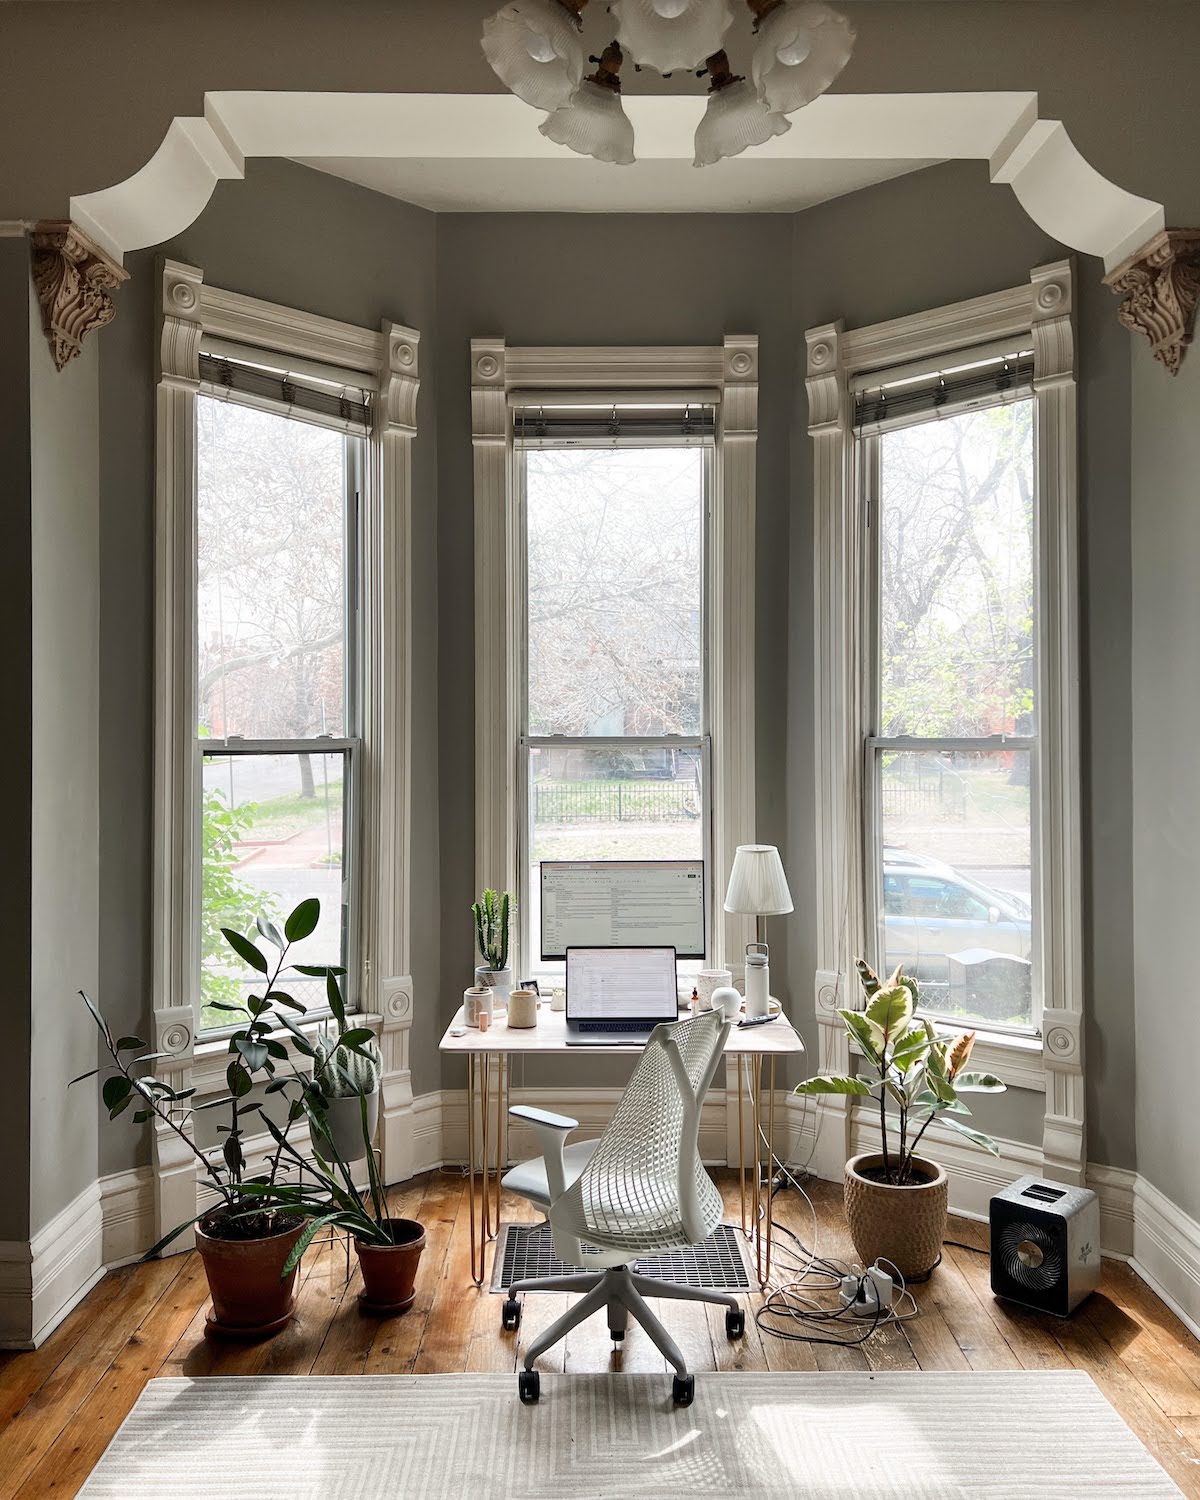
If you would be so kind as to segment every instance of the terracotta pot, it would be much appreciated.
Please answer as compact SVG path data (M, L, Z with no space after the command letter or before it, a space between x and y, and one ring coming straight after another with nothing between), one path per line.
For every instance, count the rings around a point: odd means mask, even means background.
M400 1218L389 1221L396 1244L387 1245L356 1239L355 1244L363 1277L364 1289L359 1295L359 1302L366 1311L382 1314L404 1313L415 1300L414 1286L419 1262L426 1243L423 1226L415 1220Z
M881 1258L895 1266L909 1283L927 1279L941 1255L947 1216L948 1180L941 1166L922 1158L914 1158L913 1169L922 1179L904 1187L875 1181L862 1174L884 1166L880 1153L865 1153L851 1159L845 1166L845 1210L857 1256L865 1268Z
M304 1229L305 1221L297 1218L289 1228L271 1236L249 1240L224 1239L211 1235L198 1223L195 1228L196 1243L205 1271L213 1304L206 1321L206 1333L213 1337L248 1341L269 1336L283 1328L293 1316L296 1268L283 1278L283 1266Z

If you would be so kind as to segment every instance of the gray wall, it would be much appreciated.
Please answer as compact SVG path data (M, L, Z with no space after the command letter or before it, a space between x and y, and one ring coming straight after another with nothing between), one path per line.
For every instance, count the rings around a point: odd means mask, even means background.
M95 993L97 980L99 784L98 763L99 514L98 347L94 340L60 373L54 369L31 288L30 413L30 491L32 558L32 759L31 1080L30 1231L35 1233L97 1178L96 1083L90 1080L67 1090L68 1081L94 1066L98 1034L76 991Z
M223 184L198 222L167 246L126 258L132 278L121 294L121 315L100 340L102 408L102 606L100 636L102 821L100 833L102 910L100 989L104 1004L121 1027L147 1026L150 1012L150 868L153 693L153 533L154 293L159 255L201 266L210 284L372 328L386 317L422 331L418 428L413 457L413 785L413 844L412 971L418 1002L412 1037L413 1084L418 1093L439 1086L434 1019L421 1001L440 992L437 664L436 471L435 218L426 212L281 160L252 163L246 183ZM148 1137L121 1122L101 1131L101 1171L110 1172L147 1159Z
M0 413L0 468L3 502L0 506L0 632L10 654L6 697L8 730L0 739L0 770L11 808L0 897L0 947L6 956L1 1009L11 1064L0 1095L0 1138L6 1142L3 1190L0 1194L0 1240L26 1240L29 1235L29 1201L31 912L29 872L32 849L32 650L30 497L30 270L28 242L23 238L0 238Z
M1200 632L1200 357L1194 350L1174 381L1139 347L1133 366L1133 489L1136 507L1133 539L1134 895L1135 977L1137 1000L1137 1138L1139 1171L1187 1213L1200 1217L1200 1183L1193 1122L1197 1056L1200 1052L1200 1007L1193 982L1197 851L1200 838L1200 786L1196 747L1200 734L1200 703L1196 691L1197 646Z

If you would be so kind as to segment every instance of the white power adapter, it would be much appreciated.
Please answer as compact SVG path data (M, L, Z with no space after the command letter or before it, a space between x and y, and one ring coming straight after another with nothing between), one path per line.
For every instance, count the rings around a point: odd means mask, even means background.
M851 1310L854 1316L869 1318L879 1317L891 1311L893 1305L894 1289L893 1278L876 1263L865 1271L856 1266L853 1273L843 1278L839 1295L842 1306Z

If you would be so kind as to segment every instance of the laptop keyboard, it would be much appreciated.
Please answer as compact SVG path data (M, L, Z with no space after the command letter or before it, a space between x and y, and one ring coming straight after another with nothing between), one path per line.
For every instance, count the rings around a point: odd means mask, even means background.
M652 1029L652 1025L648 1025L645 1021L593 1020L583 1020L576 1023L579 1031L585 1033L645 1033Z

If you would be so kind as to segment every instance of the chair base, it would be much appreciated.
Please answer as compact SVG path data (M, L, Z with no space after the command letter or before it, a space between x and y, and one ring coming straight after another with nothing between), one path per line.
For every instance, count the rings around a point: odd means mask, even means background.
M674 1391L679 1404L688 1404L682 1394L692 1388L684 1357L672 1337L647 1304L646 1297L709 1303L725 1307L727 1331L733 1338L744 1332L744 1314L735 1297L727 1293L667 1282L635 1273L628 1264L596 1272L555 1278L522 1280L510 1286L502 1325L510 1329L519 1323L518 1293L528 1291L561 1291L583 1293L581 1299L532 1343L525 1354L524 1369L530 1372L539 1356L564 1338L572 1329L603 1308L607 1310L609 1331L618 1342L624 1337L630 1315L640 1325L676 1372ZM522 1385L522 1393L534 1383L526 1381ZM513 1308L518 1309L513 1322Z

